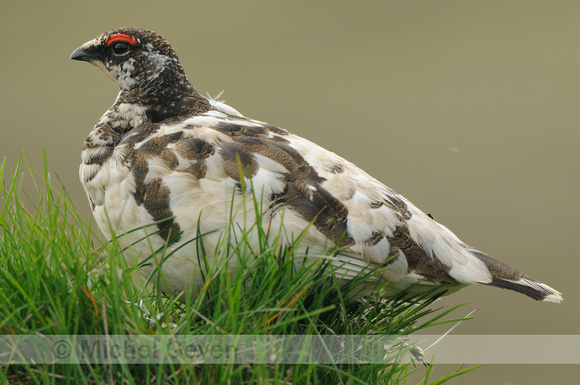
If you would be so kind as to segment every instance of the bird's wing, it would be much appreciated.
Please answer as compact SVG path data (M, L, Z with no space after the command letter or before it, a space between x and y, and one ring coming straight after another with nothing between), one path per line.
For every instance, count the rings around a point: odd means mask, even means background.
M174 203L185 198L181 191L187 186L198 191L197 198L189 194L190 199L197 199L196 207L208 207L207 203L201 203L199 195L215 200L228 197L224 185L231 191L241 187L240 172L244 173L247 186L251 186L274 218L283 217L285 231L295 237L311 225L304 242L307 248L330 244L340 249L340 259L344 261L346 274L354 274L367 267L388 267L387 278L394 280L411 277L436 282L446 282L452 278L460 282L488 282L490 277L482 262L472 256L454 234L421 211L406 199L341 157L307 140L265 123L249 119L224 107L190 118L182 118L133 130L132 134L123 140L122 145L131 147L132 168L135 179L135 197L147 207L151 207L152 215L156 220L173 215L179 220L188 206ZM167 221L159 225L165 227L161 233L177 232L179 223ZM185 174L192 182L183 182ZM199 210L188 215L199 216Z

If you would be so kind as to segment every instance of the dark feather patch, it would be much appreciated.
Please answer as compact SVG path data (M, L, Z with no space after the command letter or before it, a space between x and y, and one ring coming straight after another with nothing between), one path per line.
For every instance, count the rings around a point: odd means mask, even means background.
M222 122L213 128L229 136L245 136L264 137L267 133L266 127L258 126L246 126L241 124L233 123Z
M211 144L199 138L191 137L192 138L182 139L177 143L175 148L179 155L186 159L191 160L195 160L204 159L214 154L215 152L215 147Z
M388 261L394 261L400 249L404 254L408 264L408 273L414 272L421 275L431 281L444 281L447 277L447 275L451 268L443 263L434 256L430 256L426 251L413 241L405 223L398 226L390 237L386 237L391 247Z
M303 218L308 222L312 222L317 229L328 237L328 238L342 247L354 245L354 240L347 234L347 223L348 209L338 200L334 197L326 190L319 186L315 187L304 182L303 180L297 179L298 180L288 182L284 191L279 194L273 194L272 199L272 207L282 204L293 209Z
M144 140L159 130L160 126L159 124L151 123L145 123L140 125L132 130L126 135L121 139L120 145L126 145L130 148L134 148L134 145Z
M522 278L528 278L522 273L508 265L480 251L471 249L469 252L476 257L482 261L486 266L492 276L493 277L497 277L506 280L516 281Z
M285 130L275 126L267 124L263 124L265 125L263 126L271 132L278 135L288 135L288 131Z
M168 188L162 185L161 179L156 179L144 185L144 198L143 202L144 206L152 217L154 221L163 221L157 224L158 230L158 234L165 240L178 241L180 232L180 227L173 219L173 213L169 206L170 199L169 197L170 193Z
M173 143L179 140L183 135L183 131L179 131L166 135L154 137L146 142L136 150L148 156L151 155L155 156L159 155L162 151L169 151L166 146L170 143Z
M116 129L108 122L104 123L98 123L95 127L94 132L98 138L99 137L103 141L109 143L118 143L121 137L117 129Z
M130 156L129 161L131 171L134 177L135 185L135 191L133 192L133 196L139 206L143 203L145 195L145 190L144 181L146 177L149 170L148 165L147 159L142 155L137 152L133 151Z
M549 295L553 293L546 290L540 286L532 287L520 284L516 282L511 281L500 278L494 276L491 283L484 283L487 285L496 287L504 289L512 290L523 294L540 301L547 297ZM537 282L529 278L528 278L532 283Z
M384 239L385 239L385 233L382 231L376 231L371 234L371 236L368 240L364 241L365 246L374 246L376 245Z
M407 204L401 199L395 195L396 193L391 194L385 194L385 198L384 203L390 208L395 211L399 212L402 217L406 220L410 219L412 215L408 209Z
M204 178L207 172L207 165L205 161L206 160L200 159L193 163L188 167L185 169L178 171L188 173L192 175L198 180Z
M240 180L240 171L247 177L255 175L258 169L258 166L252 155L248 152L243 150L242 146L235 142L228 142L224 143L221 143L219 147L223 160L223 168L227 175L235 180ZM247 174L249 170L250 175Z

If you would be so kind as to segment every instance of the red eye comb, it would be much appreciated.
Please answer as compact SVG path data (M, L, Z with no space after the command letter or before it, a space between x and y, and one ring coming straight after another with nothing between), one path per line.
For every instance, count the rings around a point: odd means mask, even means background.
M118 40L123 40L128 42L131 44L135 44L139 42L136 39L129 35L125 34L117 34L108 38L107 42L107 46Z

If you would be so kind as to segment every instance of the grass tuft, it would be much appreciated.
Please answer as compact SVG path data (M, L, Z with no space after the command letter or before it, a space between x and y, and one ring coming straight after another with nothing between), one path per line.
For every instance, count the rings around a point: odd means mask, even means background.
M304 265L294 253L296 245L282 244L280 235L269 234L269 229L261 227L259 219L248 227L258 227L260 250L250 248L244 229L237 229L238 237L235 242L223 240L217 251L226 259L217 267L211 267L200 233L195 241L206 284L196 294L184 293L178 298L168 297L154 287L163 286L163 274L153 274L144 281L136 278L136 272L145 264L161 265L173 253L165 247L155 251L139 265L127 266L118 238L102 244L91 223L80 217L63 185L49 173L46 163L41 174L25 166L22 157L13 173L6 170L6 161L0 166L0 304L0 335L112 335L136 336L143 335L177 336L182 335L263 335L280 336L407 335L434 325L459 321L463 319L443 319L458 307L436 313L429 307L437 297L423 296L404 300L405 293L390 300L374 296L359 300L352 299L367 277L363 273L351 283L341 286L333 276L333 268L328 258ZM409 360L394 364L331 363L277 364L123 364L13 364L0 366L0 381L5 383L48 384L100 384L105 383L162 384L406 384L412 372L423 371L421 383L442 384L473 369L460 367L452 374L433 381L433 366L415 367ZM22 187L26 179L34 184L33 194L28 196ZM225 269L228 261L234 261L240 267L232 272Z

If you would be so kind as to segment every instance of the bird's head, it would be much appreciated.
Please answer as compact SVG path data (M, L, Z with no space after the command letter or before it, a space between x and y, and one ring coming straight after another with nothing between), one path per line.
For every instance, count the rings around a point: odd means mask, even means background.
M71 60L87 61L101 70L116 83L121 90L130 91L130 90L151 88L162 73L168 70L184 74L174 50L162 36L152 31L138 28L125 27L107 32L84 44L73 52L70 57Z

